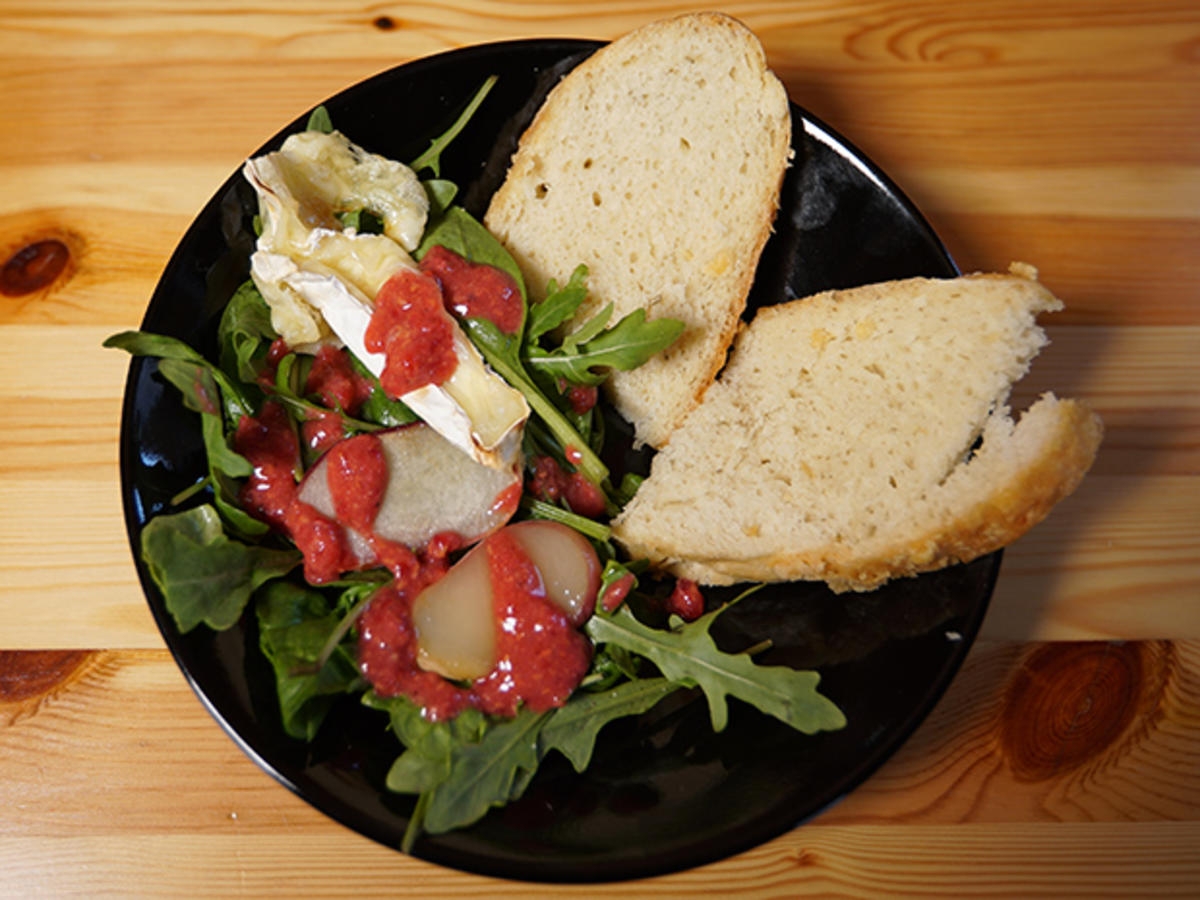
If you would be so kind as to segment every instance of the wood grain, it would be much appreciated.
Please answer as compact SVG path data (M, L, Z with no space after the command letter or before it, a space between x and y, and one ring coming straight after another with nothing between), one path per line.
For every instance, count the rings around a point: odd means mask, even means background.
M627 884L587 886L597 897L1196 896L1200 874L1200 278L1200 7L1190 0L1097 2L737 0L721 6L754 28L793 100L829 123L882 167L923 211L964 270L1003 270L1014 258L1032 263L1068 307L1046 321L1052 340L1013 399L1018 408L1045 389L1088 401L1105 419L1106 438L1091 475L1047 520L1009 550L978 644L932 716L873 778L813 822L752 851L694 871ZM405 857L330 822L257 769L208 717L164 648L137 584L121 515L116 446L127 358L99 346L106 334L136 326L175 244L210 195L268 135L335 92L408 59L485 41L550 36L609 38L694 5L459 1L449 4L296 0L280 3L12 1L0 5L0 67L8 126L0 134L0 265L33 240L60 239L72 252L67 272L46 289L0 300L0 404L5 424L0 471L0 896L561 896L563 889L467 876Z
M801 896L860 898L985 896L1005 899L1050 896L1089 898L1195 897L1196 828L1193 823L1158 822L1061 825L1002 824L929 826L913 831L885 826L808 826L735 858L685 872L636 882L586 885L587 896L664 898L743 897L752 900ZM505 881L454 872L400 855L347 832L320 834L293 833L286 825L267 835L247 838L232 820L223 834L76 835L50 838L18 837L0 842L0 877L36 896L73 895L85 876L91 896L204 896L341 898L347 896L421 898L510 896L556 898L564 897L565 886Z
M739 885L762 897L791 884L869 896L875 892L945 895L967 876L972 857L999 891L1020 892L1020 878L1078 877L1071 887L1079 896L1117 895L1141 878L1150 892L1168 894L1185 887L1179 868L1200 816L1200 641L1130 643L979 644L924 728L866 784L809 825L765 847L690 873L647 881L647 889L713 895ZM39 859L40 887L54 893L58 868L65 859L96 860L109 853L104 878L150 877L146 890L256 892L281 879L279 889L326 895L349 889L379 889L386 878L419 876L420 887L401 896L428 896L463 879L373 844L314 811L254 766L204 711L165 652L100 650L69 662L37 653L0 653L0 750L11 774L0 783L0 874ZM1124 843L1138 848L1138 865L1092 869L1079 856L1101 862ZM215 870L187 861L188 849L223 864ZM915 847L899 825L919 827L921 850ZM12 684L38 682L38 691L13 690Z

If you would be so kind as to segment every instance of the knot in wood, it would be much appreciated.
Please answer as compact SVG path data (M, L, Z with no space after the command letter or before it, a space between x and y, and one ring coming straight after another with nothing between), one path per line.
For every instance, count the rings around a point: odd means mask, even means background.
M1029 782L1053 777L1080 766L1107 749L1125 732L1141 705L1146 662L1141 645L1082 642L1043 646L1030 655L1014 676L1008 688L1001 727L1001 745L1016 778Z
M0 702L17 702L44 696L69 679L91 654L87 651L0 651Z
M0 294L7 296L21 296L35 292L49 286L62 274L70 259L70 251L66 244L56 239L44 239L30 243L19 249L8 258L0 269Z

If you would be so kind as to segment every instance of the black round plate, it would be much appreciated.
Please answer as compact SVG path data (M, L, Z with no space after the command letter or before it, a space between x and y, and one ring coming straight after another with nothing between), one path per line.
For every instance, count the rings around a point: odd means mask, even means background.
M961 663L982 619L999 567L998 553L968 565L893 583L872 594L836 596L815 584L782 584L755 594L719 619L719 639L732 649L770 636L775 647L764 661L821 669L823 691L842 707L850 724L839 732L806 737L733 700L729 726L714 735L703 699L677 695L639 719L615 721L603 730L589 771L578 776L562 758L552 753L522 799L459 832L418 839L413 854L448 867L500 877L540 881L607 881L656 875L707 863L760 844L799 824L856 786L889 757L933 707ZM178 633L139 556L139 535L144 524L205 471L199 425L147 361L131 364L124 401L120 451L124 513L141 583L164 639L204 705L247 754L288 788L342 824L389 846L399 847L413 798L388 794L383 775L399 749L382 714L348 700L336 708L312 745L287 738L281 730L270 669L258 653L252 616L228 631ZM335 126L366 148L400 160L414 159L448 126L487 75L500 75L496 88L443 158L442 174L461 185L460 202L479 217L503 176L517 139L552 84L599 45L592 42L535 40L491 44L441 54L384 72L325 101ZM751 297L752 308L821 290L914 275L953 276L956 267L927 223L888 178L827 127L793 105L795 159L783 187L781 210ZM255 205L252 191L236 171L201 212L177 248L150 303L142 329L174 335L211 354L219 310L247 273ZM274 148L308 116L285 127L258 152Z

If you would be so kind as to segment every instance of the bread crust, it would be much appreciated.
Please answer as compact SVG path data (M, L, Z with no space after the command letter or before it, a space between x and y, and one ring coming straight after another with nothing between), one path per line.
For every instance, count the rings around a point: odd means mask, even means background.
M1075 400L1058 401L1054 427L1032 463L1020 469L1009 482L992 486L980 484L979 495L948 521L931 523L920 533L871 547L869 554L843 544L831 544L801 552L785 552L737 560L707 559L676 560L656 547L629 547L635 555L645 555L655 567L705 584L729 584L741 581L823 580L836 592L869 591L892 579L917 575L973 560L1010 545L1047 517L1053 507L1075 490L1095 459L1104 432L1100 419L1086 404Z

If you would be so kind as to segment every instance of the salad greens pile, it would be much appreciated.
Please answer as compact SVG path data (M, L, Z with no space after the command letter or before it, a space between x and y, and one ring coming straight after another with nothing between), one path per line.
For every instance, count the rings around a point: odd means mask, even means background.
M388 790L418 795L403 846L407 850L422 831L438 833L465 826L521 795L548 754L557 750L581 773L589 766L597 735L610 720L644 713L671 693L689 688L706 699L714 731L726 727L728 697L735 697L805 733L841 728L845 719L835 705L817 691L818 673L755 664L751 653L724 653L714 642L709 629L728 604L687 623L675 615L651 625L645 611L656 586L645 578L645 562L621 560L604 523L526 494L516 517L553 519L573 526L591 540L604 566L600 595L618 581L635 586L625 603L611 611L598 607L583 629L594 645L593 665L567 704L541 714L524 708L512 719L490 718L471 708L449 721L429 722L406 696L378 696L361 675L356 657L356 620L375 592L392 579L384 568L352 573L318 587L303 580L298 549L239 506L237 489L252 467L233 447L233 436L242 417L255 416L269 398L283 405L295 425L326 411L341 414L345 436L404 424L417 419L403 403L390 398L359 362L351 363L374 387L354 419L303 390L312 358L292 351L271 367L266 355L275 339L268 306L250 279L232 295L219 322L215 363L173 337L133 331L112 335L104 345L157 360L157 373L180 391L185 405L198 414L208 464L205 476L173 499L173 510L153 517L141 531L141 555L180 633L202 626L221 631L237 624L248 611L256 619L260 649L273 668L283 728L293 738L311 742L334 704L350 695L383 714L402 748L387 776ZM600 405L578 413L563 396L566 386L597 386L611 369L634 368L675 340L684 326L675 320L647 320L641 310L612 323L612 305L560 340L552 335L576 313L587 294L587 270L581 266L537 304L529 305L519 267L501 244L463 208L453 203L458 188L440 175L440 156L485 98L495 78L485 83L455 123L412 163L430 198L430 218L416 258L439 244L473 262L494 265L512 276L526 302L524 321L516 334L504 334L489 320L469 317L460 324L494 371L525 396L532 411L524 436L526 459L549 454L568 471L578 470L603 490L608 514L616 514L637 489L638 477L628 474L615 486L599 453L605 441L606 417ZM346 223L367 231L378 224L370 210L359 210ZM323 107L310 117L309 129L331 131L333 126Z

